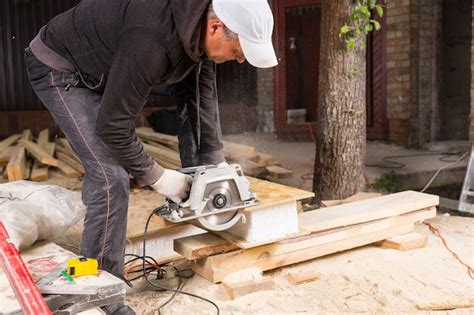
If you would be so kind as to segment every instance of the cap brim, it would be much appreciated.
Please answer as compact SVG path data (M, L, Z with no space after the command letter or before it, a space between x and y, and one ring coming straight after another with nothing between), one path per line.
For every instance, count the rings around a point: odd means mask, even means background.
M252 42L239 35L239 41L243 52L245 57L250 64L255 67L260 68L268 68L276 66L278 63L276 55L271 40L267 43L263 44L257 43Z

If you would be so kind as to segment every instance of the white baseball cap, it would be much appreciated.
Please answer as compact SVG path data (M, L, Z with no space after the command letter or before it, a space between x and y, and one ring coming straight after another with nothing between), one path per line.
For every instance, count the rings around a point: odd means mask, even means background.
M273 16L267 0L213 0L213 8L218 18L222 21L225 26L238 35L240 44L245 57L251 65L260 68L267 68L275 66L278 64L272 42L273 20Z

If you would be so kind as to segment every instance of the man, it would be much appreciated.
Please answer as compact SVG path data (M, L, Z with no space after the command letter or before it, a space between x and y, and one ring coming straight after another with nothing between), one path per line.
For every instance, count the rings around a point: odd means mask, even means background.
M134 120L139 114L152 88L157 85L178 83L185 92L187 117L181 117L180 126L188 126L188 131L180 131L180 150L185 151L183 143L195 142L198 164L216 164L225 163L220 136L215 79L215 64L234 59L241 63L246 59L255 67L272 67L278 63L271 43L273 18L266 0L179 0L82 0L77 6L53 18L39 33L26 50L25 56L30 81L34 89L70 142L85 167L82 197L87 209L80 252L83 256L98 258L101 268L122 278L130 175L142 186L150 186L160 194L178 203L185 198L190 189L191 177L160 166L145 152L134 130ZM125 312L123 307L116 312Z

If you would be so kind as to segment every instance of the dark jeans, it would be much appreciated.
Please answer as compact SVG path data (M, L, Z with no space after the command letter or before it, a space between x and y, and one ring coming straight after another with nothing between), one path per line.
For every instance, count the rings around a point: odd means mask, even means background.
M79 76L75 73L59 72L43 64L32 54L30 50L26 49L25 58L29 79L34 90L42 102L52 115L56 123L64 133L83 164L85 171L82 192L82 199L87 208L85 219L80 251L83 256L97 258L101 269L106 270L123 279L125 240L126 236L127 216L130 183L128 173L117 161L102 141L95 133L95 125L102 95L97 92L81 86Z

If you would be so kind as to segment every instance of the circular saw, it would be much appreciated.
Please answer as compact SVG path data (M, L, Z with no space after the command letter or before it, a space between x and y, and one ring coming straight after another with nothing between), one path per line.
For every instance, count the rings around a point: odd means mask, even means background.
M227 166L219 167L212 165L194 167L179 169L178 171L193 177L189 198L184 202L177 204L168 199L165 207L161 207L157 214L170 222L177 223L192 220L197 220L202 227L209 230L220 231L228 229L239 221L245 222L245 217L241 210L245 208L259 204L255 193L251 192L248 181L245 176L240 165L236 164L232 164Z

